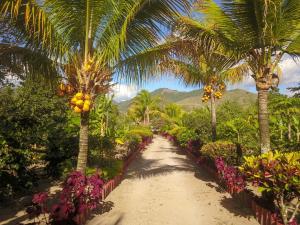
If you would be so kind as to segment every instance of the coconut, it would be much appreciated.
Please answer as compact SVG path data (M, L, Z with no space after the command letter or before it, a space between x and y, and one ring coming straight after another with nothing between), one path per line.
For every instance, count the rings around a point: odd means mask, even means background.
M60 90L64 92L66 89L66 87L64 83L60 83L59 88Z
M75 97L74 96L71 100L71 104L76 105L76 102L79 100Z
M86 104L84 104L82 109L84 112L88 112L90 109L90 105Z
M77 106L74 107L74 112L79 113L81 113L83 111Z
M74 96L79 100L82 100L83 98L83 93L79 92Z
M76 106L81 107L83 106L84 102L83 100L77 100L76 102Z

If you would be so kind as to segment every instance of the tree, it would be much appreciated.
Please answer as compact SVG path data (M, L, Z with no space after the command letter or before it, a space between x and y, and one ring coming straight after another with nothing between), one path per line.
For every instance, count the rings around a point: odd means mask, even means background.
M300 102L298 98L290 97L276 93L274 93L270 95L270 105L269 103L271 113L275 115L272 116L279 117L281 118L278 120L279 124L281 120L283 121L287 131L287 138L289 142L292 142L293 136L292 131L294 119L292 118L297 116L300 112Z
M168 59L163 59L161 64L162 70L169 70L174 73L178 77L184 81L184 83L194 85L204 85L204 94L201 101L205 102L210 101L211 122L212 134L212 140L216 142L217 136L217 128L216 101L222 97L222 93L225 89L225 83L234 83L242 80L243 76L247 71L245 65L243 64L238 65L236 60L229 54L223 51L221 46L215 43L211 42L211 44L204 49L199 46L197 48L197 43L192 39L186 39L182 40L185 36L184 32L181 34L179 28L179 35L181 35L180 39L174 41L172 45L175 46L170 51L176 53Z
M161 27L170 25L176 18L179 12L186 10L189 5L188 1L178 0L171 0L153 1L143 0L139 1L133 0L51 0L47 1L27 0L3 0L0 4L1 17L10 22L26 40L26 44L20 46L13 43L1 44L7 53L22 61L22 54L18 55L14 50L19 49L37 59L33 64L30 60L26 63L36 72L41 54L48 64L53 65L62 76L64 83L60 87L61 95L66 91L73 95L72 103L74 111L80 113L81 119L79 144L80 150L78 155L77 170L84 171L87 163L88 143L89 112L97 95L107 93L111 84L112 75L118 72L122 73L119 62L152 46L157 42L163 33ZM131 81L140 81L145 78L143 69L131 64L135 69L122 74ZM17 62L11 59L9 65L13 65Z
M207 0L196 9L201 13L200 19L203 23L195 23L195 20L187 17L182 18L180 26L185 32L185 37L191 37L198 41L203 47L211 45L211 41L222 44L226 51L235 52L235 54L243 63L247 63L248 69L252 72L252 76L256 83L256 88L258 92L258 115L260 135L260 144L261 152L266 152L270 150L270 140L268 110L268 91L272 88L277 88L279 81L279 63L285 54L289 54L295 57L300 54L300 1L296 0L244 0L222 1L219 5L211 0Z
M152 97L150 93L148 91L144 90L143 90L138 93L138 94L134 99L129 110L130 111L132 111L136 117L141 119L142 120L144 125L149 125L150 123L150 116L157 108L158 99L154 97Z

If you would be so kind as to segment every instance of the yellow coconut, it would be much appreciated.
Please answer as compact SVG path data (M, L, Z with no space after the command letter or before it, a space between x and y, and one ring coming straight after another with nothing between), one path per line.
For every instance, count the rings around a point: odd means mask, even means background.
M66 87L64 83L60 83L59 88L61 91L65 91L66 89Z
M75 96L78 100L82 100L84 95L82 94L84 93L78 92Z
M88 112L90 109L90 105L86 104L84 104L82 109L84 112Z
M85 99L84 104L91 105L91 101L90 100L86 100Z
M72 104L76 105L76 102L79 100L75 97L74 96L71 100L71 104Z
M75 106L74 108L74 112L79 113L83 112L82 111L79 107Z
M77 100L76 102L76 106L81 107L83 106L84 102L83 100Z

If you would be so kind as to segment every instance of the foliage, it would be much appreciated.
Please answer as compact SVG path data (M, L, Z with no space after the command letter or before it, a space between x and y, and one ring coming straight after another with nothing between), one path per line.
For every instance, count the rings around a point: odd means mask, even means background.
M280 94L277 92L271 92L269 95L270 102L269 107L270 115L271 113L270 119L271 133L272 147L276 149L280 148L286 151L295 151L298 149L300 141L299 136L299 127L298 123L300 112L300 99L296 97L289 97L285 95Z
M36 182L35 174L27 168L30 165L33 154L26 150L27 151L11 148L4 143L0 145L0 177L1 181L0 188L0 200L10 197L17 192L22 191L26 191L32 187Z
M46 214L50 213L48 220L46 216L42 217L42 220L46 220L46 224L75 224L74 218L84 212L88 209L94 209L101 203L102 197L102 190L104 183L103 181L97 173L88 177L79 172L76 171L69 174L65 181L63 185L63 189L60 195L59 203L55 204L48 208L46 202L48 198L48 193L41 193L35 194L32 201L33 205L28 208L27 211L29 214L31 216L38 219L41 214L47 215Z
M150 123L150 117L157 111L158 107L159 99L152 96L151 95L148 91L144 90L143 90L138 93L138 94L133 100L129 109L129 114L135 119L137 123L142 123L145 125L149 125Z
M182 125L186 127L191 130L194 130L196 134L200 137L203 142L207 142L212 139L211 138L211 131L210 114L209 110L206 108L199 108L201 109L196 109L190 112L185 114L185 115L182 119Z
M215 160L215 165L217 169L219 177L220 177L222 182L224 182L228 190L235 192L233 193L238 193L242 191L246 187L246 183L243 176L241 174L238 169L233 166L227 165L225 161L224 161L222 157L217 157Z
M33 175L32 170L37 167L44 169L51 175L56 176L60 175L61 170L60 165L67 159L76 154L77 146L77 140L76 142L77 133L68 130L68 122L67 107L62 99L58 98L53 90L46 88L43 83L35 84L28 80L21 86L16 88L4 87L0 89L0 121L1 119L0 129L1 153L4 167L2 167L0 172L1 186L10 186L13 192L20 190L23 184L26 190L30 190L30 186L34 185L36 179Z
M235 144L229 141L224 141L218 140L220 141L212 142L208 143L201 148L200 153L212 161L220 157L222 157L227 164L230 165L236 165L240 163L242 156L244 153L241 146L239 147Z
M175 135L176 139L182 147L187 147L190 142L191 145L190 141L197 141L199 138L197 134L192 130L187 129L189 128L181 127L182 128L178 129Z
M290 153L281 153L277 151L275 152L270 152L257 156L253 156L245 157L245 163L240 167L240 171L246 176L247 180L252 181L254 185L258 186L261 192L269 192L275 199L276 204L280 211L284 224L289 224L287 223L293 221L300 205L300 155L298 152ZM291 202L296 199L297 200L296 204Z

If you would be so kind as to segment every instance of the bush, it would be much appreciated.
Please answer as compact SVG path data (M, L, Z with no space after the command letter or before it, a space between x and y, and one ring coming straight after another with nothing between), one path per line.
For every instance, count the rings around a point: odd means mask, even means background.
M192 147L193 143L197 144L196 143L199 139L198 135L196 134L194 130L186 128L187 127L176 127L169 131L169 134L176 137L176 139L181 147L188 147L190 144Z
M3 144L2 147L0 144L0 181L1 179L0 186L0 200L5 199L11 197L16 192L20 192L26 191L32 187L37 181L36 176L27 168L30 164L32 158L32 154L28 151L14 149L7 146L7 145Z
M141 138L152 137L153 135L152 131L151 131L150 127L142 126L138 127L135 127L129 131L129 134L133 135L132 134L140 136Z
M227 141L218 141L214 142L211 142L207 144L202 147L200 153L204 156L208 158L209 160L214 162L215 159L221 157L224 159L227 164L232 165L236 165L240 164L241 159L244 151L243 152L242 147L238 149L237 145L231 142Z
M65 181L63 185L63 189L60 195L59 202L53 205L48 209L47 205L48 195L47 193L41 193L35 194L32 201L33 205L27 208L27 213L33 218L38 221L36 224L41 224L42 222L48 224L76 224L74 220L76 216L77 216L84 212L88 209L94 209L101 203L102 199L102 190L104 183L98 174L95 174L90 176L86 176L79 172L76 171L69 174ZM49 213L51 215L48 217L45 215ZM44 215L41 217L39 216Z
M264 192L270 193L274 197L276 205L279 209L283 221L286 225L294 221L297 212L300 204L300 152L292 153L281 153L277 151L273 153L274 152L270 152L263 154L259 156L253 156L245 157L245 163L240 167L240 171L245 175L245 177L255 185L259 187L259 191ZM297 200L296 205L293 201Z
M222 183L226 186L228 190L232 192L237 193L241 192L246 187L246 183L244 179L244 178L236 167L228 165L224 162L223 158L219 157L215 159L215 165L217 169L218 175Z

